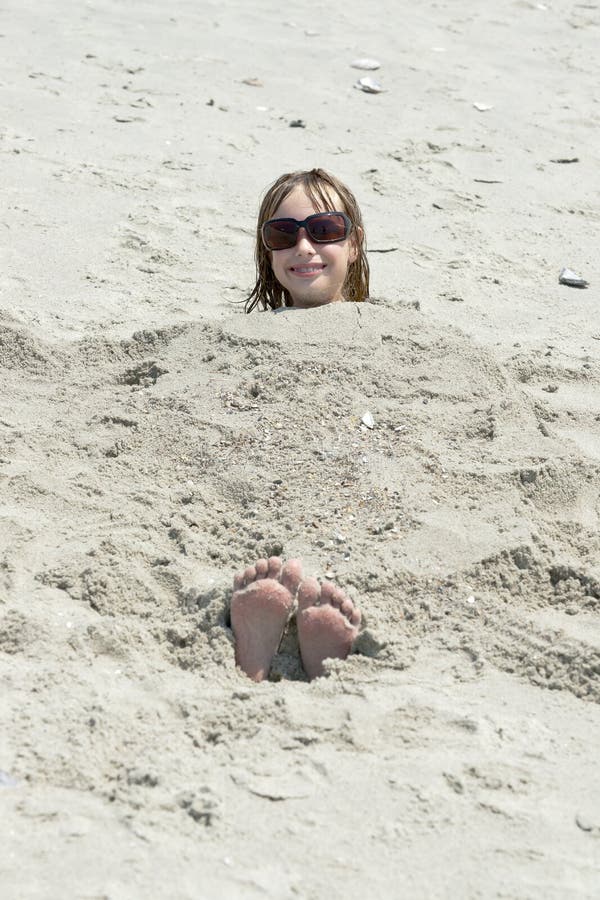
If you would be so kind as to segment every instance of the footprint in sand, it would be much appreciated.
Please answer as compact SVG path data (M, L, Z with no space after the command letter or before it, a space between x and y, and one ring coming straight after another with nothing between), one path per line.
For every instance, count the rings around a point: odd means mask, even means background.
M298 603L297 623L300 652L303 665L310 680L324 674L323 662L328 658L346 658L358 633L361 616L359 611L341 589L329 582L320 583L312 578L303 579L301 562L295 558L284 563L278 556L267 559L261 559L234 577L234 591L231 602L231 622L235 640L235 657L237 665L253 680L260 681L266 678L288 622L294 612L296 599Z

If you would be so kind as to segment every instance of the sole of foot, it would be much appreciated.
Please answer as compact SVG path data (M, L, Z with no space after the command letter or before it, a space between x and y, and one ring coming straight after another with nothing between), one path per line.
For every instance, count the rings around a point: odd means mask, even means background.
M324 661L329 658L344 659L348 656L358 632L361 619L361 614L354 604L340 588L328 581L321 584L314 578L307 578L302 581L298 590L298 610L297 615L298 637L302 662L306 673L311 680L324 674Z
M267 678L273 658L277 651L290 616L294 608L295 598L302 579L301 560L292 559L284 563L278 556L260 560L234 577L234 591L231 601L231 624L235 639L235 660L240 669L251 679L258 682Z

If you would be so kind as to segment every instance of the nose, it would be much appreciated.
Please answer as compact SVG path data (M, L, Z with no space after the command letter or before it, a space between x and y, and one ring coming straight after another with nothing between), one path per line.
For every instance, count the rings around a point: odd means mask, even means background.
M311 241L305 228L301 227L298 232L296 246L296 253L302 255L312 255L316 252L314 246Z

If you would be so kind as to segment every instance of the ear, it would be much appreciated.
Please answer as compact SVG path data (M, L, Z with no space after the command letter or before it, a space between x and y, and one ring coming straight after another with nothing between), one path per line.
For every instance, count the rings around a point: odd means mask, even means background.
M363 240L363 229L357 226L353 231L350 237L349 264L353 264L359 256L359 250Z

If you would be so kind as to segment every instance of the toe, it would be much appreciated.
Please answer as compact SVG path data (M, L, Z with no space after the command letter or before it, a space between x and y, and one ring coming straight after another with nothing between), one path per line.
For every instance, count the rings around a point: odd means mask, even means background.
M256 574L256 578L261 579L268 577L269 566L269 562L265 559L259 559L255 564Z
M237 573L234 577L233 586L235 591L239 590L239 589L243 588L244 584L245 584L244 579L244 572L240 572L242 573Z
M283 566L281 570L280 579L281 584L289 591L293 598L295 597L302 579L302 564L300 559L289 559Z
M311 606L318 605L320 601L321 588L318 581L314 578L309 577L302 581L298 589L297 597L299 610L304 610Z
M324 581L321 586L321 599L322 603L328 603L339 608L340 603L340 599L338 595L339 590L331 581Z
M342 589L336 586L334 590L333 595L332 603L338 608L342 609L343 605L346 601L351 602Z
M344 596L340 604L340 608L343 614L351 621L352 619L352 614L355 612L354 605L348 597Z
M266 577L278 580L281 572L282 565L282 561L280 557L276 556L271 556L268 560L268 571Z
M244 587L256 579L256 570L255 566L251 565L246 568L242 574L240 580L240 587Z

